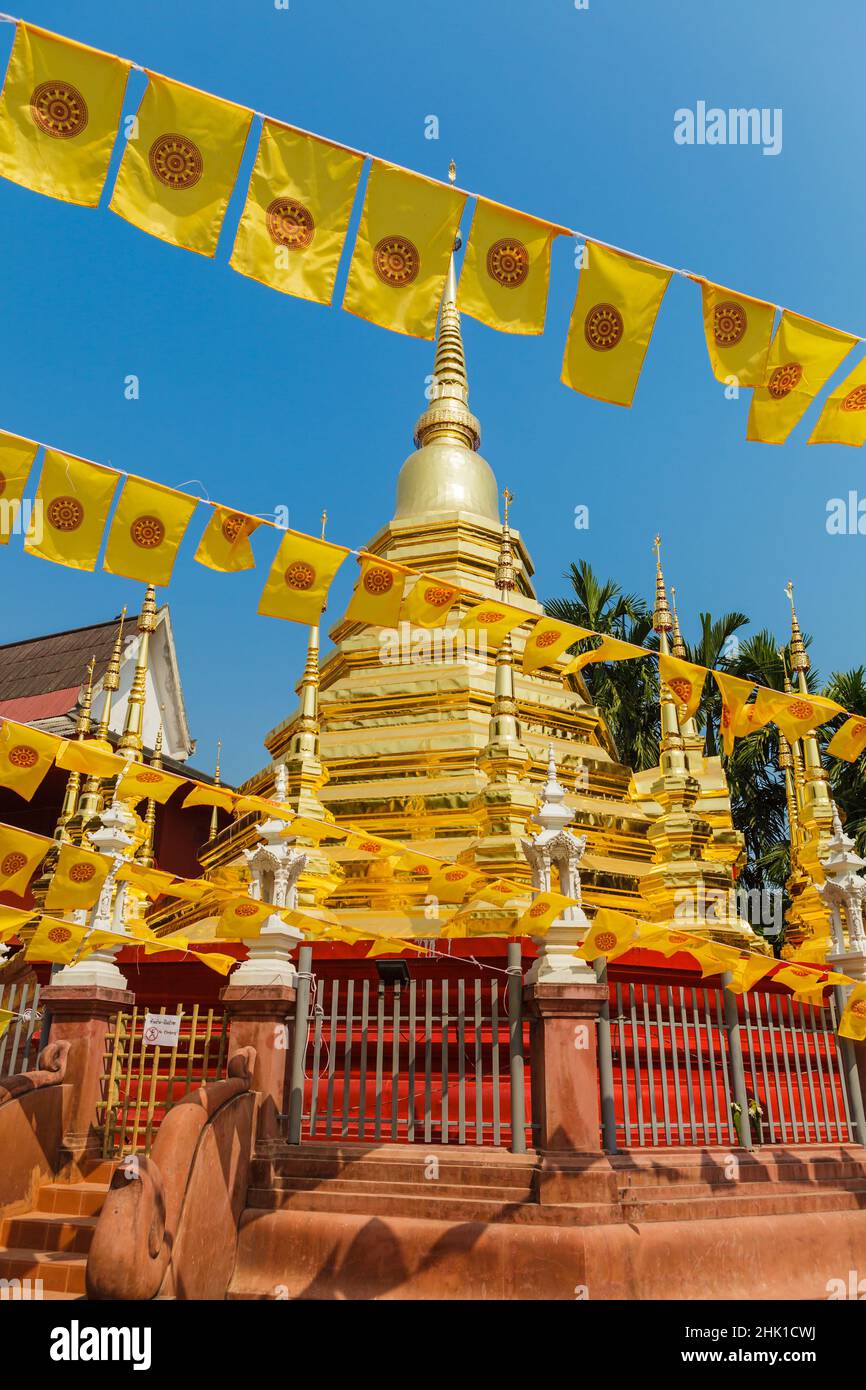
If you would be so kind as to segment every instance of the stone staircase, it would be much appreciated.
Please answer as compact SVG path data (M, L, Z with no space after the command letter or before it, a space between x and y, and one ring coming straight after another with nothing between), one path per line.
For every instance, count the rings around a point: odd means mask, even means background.
M34 1287L41 1281L41 1298L45 1300L79 1299L84 1297L86 1262L98 1216L106 1197L115 1163L106 1161L92 1161L82 1165L80 1180L71 1182L57 1181L40 1186L34 1210L0 1219L0 1279L19 1281L25 1291L29 1280L30 1298L36 1298Z

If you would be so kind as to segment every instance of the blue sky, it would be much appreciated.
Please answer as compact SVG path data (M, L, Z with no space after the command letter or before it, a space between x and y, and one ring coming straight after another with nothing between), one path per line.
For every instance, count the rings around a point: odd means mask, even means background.
M432 6L297 0L279 11L272 0L158 0L122 6L114 0L27 0L22 18L440 178L455 157L460 185L858 333L866 333L866 288L861 251L866 198L853 133L862 126L862 58L866 11L853 0L822 7L800 0L733 0L713 8L686 0L593 0L579 12L571 0L443 0ZM197 479L210 496L257 513L288 505L291 525L313 531L327 506L330 538L359 547L387 520L432 361L432 345L389 333L342 312L282 296L233 273L227 263L242 197L234 196L215 261L172 248L131 227L106 210L113 174L99 210L77 209L0 181L4 298L0 339L0 427L178 486ZM483 453L516 497L513 515L531 550L542 599L562 591L561 573L579 557L649 598L653 585L652 537L658 528L688 637L700 610L740 609L784 635L787 617L784 583L794 577L802 626L816 634L812 654L822 674L863 661L861 605L866 537L827 535L827 500L866 490L863 458L851 448L806 445L815 407L783 448L745 443L748 394L729 402L707 367L697 286L676 278L664 302L633 410L601 404L569 392L558 379L576 278L572 242L556 244L546 334L534 340L464 323L474 409L484 426ZM262 735L293 709L305 631L255 615L273 545L265 535L253 574L222 577L194 564L188 539L169 590L197 762L208 767L221 734L226 777L239 781L263 762ZM24 555L15 540L2 554L3 641L106 618L141 595L139 587L104 574L84 575ZM704 100L709 106L782 108L784 143L774 158L751 146L679 146L673 139L674 111ZM328 621L336 620L349 587L347 577L334 591ZM574 507L589 506L590 530L574 530ZM6 62L14 30L0 24L0 62ZM140 377L140 399L123 397L128 373ZM135 74L126 101L135 110L144 82ZM424 139L428 115L438 116L440 140ZM239 181L244 190L254 148L250 144Z

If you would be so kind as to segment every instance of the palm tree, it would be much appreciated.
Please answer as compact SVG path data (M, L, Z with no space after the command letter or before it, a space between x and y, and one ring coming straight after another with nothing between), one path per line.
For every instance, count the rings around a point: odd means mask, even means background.
M635 769L653 766L658 760L659 719L657 671L653 662L597 663L585 669L584 678L592 700L604 714L622 762ZM564 577L570 582L573 593L569 597L551 599L545 605L545 610L551 617L638 645L654 646L651 615L645 601L636 594L625 594L615 580L601 581L587 562L582 560L570 566Z
M702 612L699 616L701 635L696 644L687 644L687 656L690 661L710 669L725 669L729 659L739 648L739 639L734 638L739 629L747 625L750 620L743 614L735 611L723 615L720 619L714 620L711 614ZM715 681L710 678L705 683L697 718L699 728L704 730L708 756L714 756L718 750L718 730L721 711L721 697Z
M866 751L853 763L830 759L829 776L832 793L845 819L847 833L853 836L859 853L863 854L866 847ZM866 669L861 666L845 672L832 674L824 693L844 706L848 713L866 716ZM841 715L833 727L827 728L827 740L844 721Z

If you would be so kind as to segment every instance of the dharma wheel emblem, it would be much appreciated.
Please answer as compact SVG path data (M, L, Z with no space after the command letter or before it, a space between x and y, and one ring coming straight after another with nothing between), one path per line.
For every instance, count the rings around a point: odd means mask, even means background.
M368 840L359 843L358 848L361 851L375 854L380 852L381 847L377 842Z
M221 529L223 537L228 543L233 544L238 538L244 528L246 518L241 514L233 513L226 516L222 523Z
M768 393L775 399L782 399L798 386L803 374L802 366L798 363L790 363L774 369L767 384Z
M235 909L235 916L243 918L253 916L257 913L258 909L256 905L252 903L247 904L242 904Z
M733 302L726 302L715 306L713 317L713 333L716 344L720 347L729 347L737 345L743 338L746 332L748 323L746 313L740 304Z
M63 532L71 532L77 530L83 522L84 516L84 509L82 505L77 499L66 496L61 496L53 499L48 506L46 514L48 522L54 529Z
M30 109L33 120L44 133L54 138L65 139L77 136L86 128L88 121L88 109L84 97L73 85L61 81L52 81L38 85L30 98Z
M529 911L528 916L533 919L545 915L550 909L550 905L542 900L533 904Z
M467 876L467 871L461 870L452 870L445 873L444 878L446 882L454 882L464 880Z
M417 248L409 239L401 236L390 236L379 241L374 249L373 262L375 273L382 282L390 286L400 288L409 284L417 277L420 267L420 258Z
M72 865L69 875L71 881L75 883L86 883L92 880L96 871L94 865L87 863Z
M142 770L135 775L135 782L143 784L154 784L159 783L162 779L160 773L156 771Z
M428 867L424 865L417 865L411 871L413 876L418 877L430 877L430 871Z
M860 385L853 388L844 398L841 403L841 409L846 412L854 412L866 409L866 385Z
M674 678L668 682L669 687L672 692L681 703L686 704L690 699L692 692L692 683L688 680L684 678Z
M61 944L71 939L72 933L67 927L58 926L49 930L48 935L48 940L55 944Z
M296 200L284 197L273 200L266 209L266 227L271 240L276 244L284 246L292 250L303 250L311 244L315 235L315 222L308 208Z
M732 722L732 717L730 709L727 704L723 704L721 714L721 724L723 729L729 728Z
M159 518L149 515L141 515L133 522L130 528L130 535L135 545L143 549L154 549L160 546L165 538L165 527Z
M284 571L284 581L288 587L296 590L305 591L312 587L316 577L315 571L312 565L303 561L294 561Z
M476 615L476 622L484 626L493 625L502 620L506 616L503 612L493 609L489 610L484 610Z
M7 756L11 765L25 770L33 767L38 762L38 752L32 746L24 745L17 745L12 748Z
M10 852L4 858L0 864L0 873L5 877L10 877L21 871L26 865L28 861L26 856L19 852Z
M617 944L617 938L614 933L607 931L601 931L594 938L594 946L602 953L612 950Z
M584 330L587 343L595 350L602 351L613 349L619 344L624 332L624 323L621 315L614 305L599 302L586 315Z
M856 1017L866 1019L866 1000L859 1000L851 1005L851 1011Z
M174 191L184 190L192 187L200 180L203 170L203 158L197 146L185 136L175 133L165 133L152 143L149 153L149 163L154 176L165 186Z
M677 944L687 944L689 940L689 937L681 933L670 933L668 937L668 941Z
M562 635L560 630L550 630L539 635L536 639L535 644L537 648L545 649L555 643Z
M814 712L814 707L806 701L795 701L789 706L791 715L796 719L810 718Z
M509 238L498 241L491 245L487 253L486 264L487 271L491 278L503 287L514 288L525 282L529 271L530 259L526 246L516 238Z
M443 607L450 603L454 596L454 591L443 587L430 586L426 588L423 595L424 601L434 607Z
M866 723L857 723L851 731L852 737L860 737L866 734Z
M366 573L363 581L365 589L371 594L375 596L386 594L392 589L394 582L394 576L389 570L379 567L372 567Z

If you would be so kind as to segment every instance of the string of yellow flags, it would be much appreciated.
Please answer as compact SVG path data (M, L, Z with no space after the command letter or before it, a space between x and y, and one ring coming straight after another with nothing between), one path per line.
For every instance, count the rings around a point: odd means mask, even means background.
M432 339L448 266L467 199L475 203L458 292L458 308L499 331L530 335L544 332L553 241L562 234L582 239L581 270L562 366L562 382L586 396L630 407L662 301L673 274L699 283L710 365L718 380L754 389L746 438L782 444L861 335L845 333L784 309L774 333L776 305L502 204L288 124L120 58L8 16L0 16L15 25L15 38L0 102L0 175L41 194L90 207L100 203L119 130L130 68L142 71L148 82L136 114L124 123L125 143L109 209L149 235L213 258L254 118L262 116L256 155L229 263L236 272L286 294L329 305L365 163L371 162L342 308L392 331ZM866 357L828 399L808 442L860 445L866 440Z

